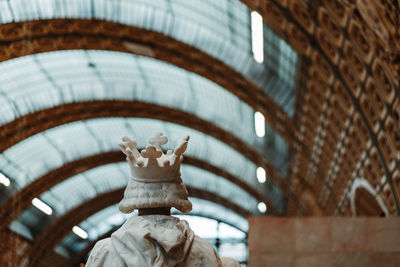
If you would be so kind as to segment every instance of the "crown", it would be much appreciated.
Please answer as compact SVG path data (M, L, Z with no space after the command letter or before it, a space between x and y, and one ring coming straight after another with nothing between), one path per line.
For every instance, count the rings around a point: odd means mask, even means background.
M129 163L131 171L132 179L144 183L177 182L181 182L180 177L180 165L183 159L182 154L186 151L188 143L189 136L187 136L179 142L178 146L173 151L169 149L165 155L161 146L168 142L168 138L161 133L163 132L156 132L155 135L149 138L149 145L139 153L137 146L137 142L126 136L122 137L123 142L119 145L123 153L127 156L127 160Z

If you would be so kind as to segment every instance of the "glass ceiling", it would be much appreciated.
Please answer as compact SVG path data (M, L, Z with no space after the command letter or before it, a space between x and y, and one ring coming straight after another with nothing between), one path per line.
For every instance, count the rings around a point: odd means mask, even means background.
M211 122L228 131L262 152L285 176L287 168L288 147L285 141L267 124L265 143L254 134L253 109L219 86L200 76L154 59L118 52L86 50L72 50L46 53L22 57L0 63L0 126L26 114L60 104L91 100L110 100L115 99L144 101L179 109ZM253 58L251 49L250 10L238 0L194 0L190 1L176 0L131 1L127 0L0 0L0 23L6 23L39 19L74 18L102 19L152 30L165 34L210 54L244 75L264 90L291 116L294 112L295 86L298 59L295 51L268 27L264 24L264 64L259 64ZM35 135L13 146L0 155L0 170L13 180L19 190L46 173L77 159L104 152L117 150L121 137L127 135L135 138L140 146L147 144L147 138L156 131L163 131L173 143L165 148L171 148L186 134L192 135L186 155L209 162L231 173L262 192L275 206L278 211L283 211L282 191L268 180L265 185L260 185L255 176L257 166L230 147L211 137L189 128L156 120L133 118L105 118L75 122L60 126ZM125 186L128 167L120 163L99 167L75 176L44 193L41 198L55 209L55 217L48 218L48 222L98 193ZM212 174L191 166L182 166L183 180L189 185L219 194L256 213L256 200L235 185ZM248 227L246 219L215 204L204 200L192 199L194 206L193 213L208 217L216 216L246 232ZM88 231L97 231L96 235L112 226L112 221L98 229L94 226L102 223L88 219L80 225ZM20 216L30 219L32 224L43 224L44 220L30 208Z
M134 215L128 215L121 213L118 209L118 205L114 205L100 211L78 224L80 228L84 229L88 234L88 239L86 240L81 239L72 232L65 237L55 250L64 255L70 257L77 253L85 247L89 241L97 240L98 238L112 229L123 224L126 219L132 216L136 216L136 212ZM238 229L241 233L234 234L230 233L221 233L221 237L228 238L246 238L244 233L248 231L248 223L246 219L227 209L215 203L201 199L189 197L189 198L193 205L193 209L189 214L213 219L221 221ZM181 214L175 210L172 214ZM187 216L178 216L183 220ZM196 232L196 234L202 234L197 232Z
M189 1L181 0L155 0L149 1L139 0L135 1L123 0L29 0L15 0L11 1L0 0L0 23L6 23L41 19L64 18L100 19L143 28L159 32L191 45L217 58L252 80L280 104L289 115L293 115L294 109L294 83L297 66L297 54L280 37L273 33L268 26L264 25L265 32L264 41L265 64L259 64L252 58L250 23L250 10L238 0L193 0Z
M254 134L253 111L251 107L226 90L214 83L196 74L188 72L172 65L154 59L125 53L93 50L73 50L45 53L22 57L0 63L0 113L5 115L0 117L0 126L19 117L36 111L65 103L93 100L135 100L153 103L185 111L213 123L230 132L256 148L261 152L285 175L287 169L288 145L271 126L267 136L268 149L263 149L262 140ZM275 142L276 138L283 141Z
M256 172L256 167L253 163L230 147L214 138L189 128L182 126L157 120L137 118L101 118L75 122L56 127L37 134L13 146L0 155L0 168L4 174L13 179L17 188L22 188L48 172L75 160L104 152L117 150L122 136L128 135L136 139L140 148L147 144L148 137L158 131L162 131L169 139L171 143L166 145L164 149L170 149L175 147L178 140L189 134L191 137L186 155L203 160L223 169L249 184L259 189L275 205L278 210L282 211L282 193L274 183L267 186L260 186L255 176Z
M276 102L280 104L283 109L291 116L294 114L294 108L296 96L294 91L297 72L297 65L298 59L297 52L282 39L273 31L268 27L264 27L264 58L267 58L264 62L268 70L272 70L277 71L277 74L280 78L285 80L285 82L280 82L275 79L271 79L268 83L267 87L270 88L267 93L272 96Z

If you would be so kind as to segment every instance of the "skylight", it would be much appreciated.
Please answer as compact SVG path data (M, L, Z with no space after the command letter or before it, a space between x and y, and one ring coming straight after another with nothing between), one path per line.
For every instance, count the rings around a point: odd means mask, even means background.
M261 16L258 12L252 10L251 15L251 22L252 44L252 50L254 59L259 63L263 63L264 59L264 53L263 32L263 20Z

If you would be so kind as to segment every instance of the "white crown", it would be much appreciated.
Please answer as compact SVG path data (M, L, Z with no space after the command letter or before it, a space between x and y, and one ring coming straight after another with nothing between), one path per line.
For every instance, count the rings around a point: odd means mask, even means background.
M140 152L137 149L137 143L129 137L125 136L122 139L123 142L119 145L122 151L127 157L131 169L132 179L133 179L139 182L149 183L168 182L174 182L172 181L180 182L180 165L183 159L182 155L186 150L188 144L189 136L182 139L174 151L168 150L166 154L163 153L161 146L168 142L168 138L160 132L156 132L154 136L149 138L149 145Z

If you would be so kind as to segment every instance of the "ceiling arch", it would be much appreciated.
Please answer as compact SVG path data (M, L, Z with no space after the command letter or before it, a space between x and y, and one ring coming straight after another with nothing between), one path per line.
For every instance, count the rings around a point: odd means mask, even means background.
M295 74L291 69L296 69L296 61L292 65L285 53L280 53L279 48L273 56L278 55L278 60L288 64L272 64L272 68L266 64L259 64L252 58L250 20L250 11L244 4L237 0L232 1L222 0L218 2L212 1L174 1L160 0L156 2L140 1L131 2L123 1L98 1L94 4L91 0L77 1L57 1L51 2L38 0L31 1L28 5L18 1L3 6L3 14L0 21L3 24L28 21L58 19L81 19L102 20L114 22L124 25L147 29L160 33L197 48L218 59L242 73L272 93L276 87L286 91L293 91L292 84L286 80L293 79ZM42 27L29 27L23 31L40 32ZM94 33L98 30L84 25L85 33ZM274 70L277 66L288 69L282 73ZM65 32L65 28L56 26L55 29L59 32ZM114 26L109 31L117 31ZM265 45L273 48L272 44ZM279 41L280 37L276 37L275 39ZM262 75L267 73L268 77ZM11 31L15 33L19 31Z
M61 216L76 206L90 198L107 191L126 186L129 180L129 168L125 162L107 164L82 172L67 179L41 194L40 199L52 206L54 211L57 216ZM197 189L201 189L219 195L224 198L229 199L233 203L254 214L258 213L257 207L258 201L251 195L235 184L228 181L212 173L191 165L182 164L180 170L183 183L189 187Z
M71 228L79 223L89 216L103 209L120 201L123 195L124 188L104 193L80 205L58 219L41 234L35 241L35 243L31 250L27 252L26 257L30 259L31 266L36 266L37 260L44 256L48 251L53 249L62 239L62 238L69 233ZM238 206L230 202L230 201L212 193L188 187L189 196L211 200L216 203L222 203L226 207L245 217L246 217L250 214Z
M0 78L0 82L5 82L1 89L0 100L3 104L0 109L5 115L0 120L0 124L6 123L28 114L54 106L75 102L95 100L133 100L152 103L182 110L211 122L230 132L258 149L284 173L287 167L287 156L288 150L286 142L273 130L266 138L261 139L256 136L253 129L253 112L252 108L219 86L195 74L187 72L172 65L148 58L122 53L86 50L47 53L24 57L0 65L0 70L8 74ZM270 144L268 150L263 149L265 141Z
M3 204L0 210L0 228L6 228L13 220L17 219L19 215L31 205L31 201L34 197L38 197L52 187L68 178L96 167L108 164L120 162L125 162L125 158L120 151L112 151L79 159L75 161L66 164L61 167L50 172L44 175L27 186L15 193L7 202ZM268 212L273 215L277 215L278 213L272 203L260 191L239 178L205 161L188 156L184 156L184 164L186 164L201 168L224 178L240 187L245 191L252 195L259 201L266 203L268 207Z
M317 195L314 199L329 214L340 213L343 207L343 197L348 191L348 180L371 166L364 156L377 156L377 171L386 177L384 188L389 188L390 213L399 212L398 195L391 180L398 163L395 157L397 151L393 146L397 134L390 130L398 121L397 111L398 97L398 76L396 64L396 53L389 55L387 51L392 51L387 41L394 36L382 36L381 30L386 29L372 27L376 13L369 13L363 2L342 3L335 1L304 2L300 0L292 1L247 1L242 1L251 8L260 12L265 20L279 35L284 37L297 51L307 66L302 68L302 83L299 90L298 113L295 123L296 131L294 135L298 143L294 145L293 167L289 173L295 178L290 188L297 195L301 195L304 190L303 180L313 185L312 189ZM47 18L66 17L77 11L55 13L39 10L36 15L23 11L27 7L19 8L20 2L16 2L8 9L21 11L14 16L24 21L28 17L43 16ZM106 9L99 10L89 3L81 12L95 17ZM21 28L24 33L29 32L29 24L33 29L38 25L32 22ZM166 16L175 17L173 8L161 6L167 11ZM195 22L210 30L210 25L196 18ZM28 51L29 47L21 43L14 45L16 51L23 47ZM344 148L349 152L349 144L356 144L357 148L351 149L351 153L342 153ZM108 10L118 17L118 10L113 7ZM150 20L146 28L152 28L156 23ZM4 18L12 20L12 15L5 14ZM38 10L33 1L31 10ZM144 16L153 16L152 10ZM189 41L173 37L185 43ZM336 166L340 167L340 172L335 171ZM318 119L314 114L322 114ZM142 10L149 10L153 7L147 7ZM301 149L308 152L301 154ZM398 7L390 11L396 12ZM154 31L163 32L159 28ZM233 36L235 31L229 31ZM221 45L221 51L226 51ZM150 52L144 48L144 53ZM187 37L193 41L193 37Z
M18 134L11 133L7 133L3 135L8 137L13 136L13 138L9 139L12 142L3 143L5 146L10 145L19 138L22 140L24 136L29 136L29 129L27 132L25 128L23 131L21 127L17 132ZM18 120L9 124L5 125L3 129L11 130L14 127L10 125L17 125L21 126L22 125L21 121L27 121L25 120L29 117L24 117L20 119L22 120ZM274 175L275 171L271 164L270 163L268 168L267 166L269 176L273 177L277 175ZM272 150L266 150L268 151L273 151L269 153L274 155L275 156L269 158L275 159L279 159L280 157L276 157L276 153ZM31 114L30 118L36 117L41 118L43 117L41 115L37 116L39 114L37 113L33 113L35 114ZM282 159L281 157L281 162L286 162L285 157L283 157ZM54 112L54 111L55 110L48 110L41 113L43 114L47 112L47 111ZM83 54L90 53L86 51L84 52L78 52ZM60 110L66 106L64 106L59 109ZM49 80L54 81L52 77L51 79ZM57 117L56 120L59 120L59 117ZM93 62L89 62L88 65L92 63ZM43 120L47 120L50 118L47 118ZM32 102L31 105L27 105L32 107ZM58 111L55 111L57 114L58 114ZM231 127L235 125L230 125ZM244 128L248 128L246 127L241 127ZM89 57L91 57L90 54ZM240 109L243 110L243 108ZM34 126L37 127L37 125Z
M85 119L104 117L133 117L150 118L167 121L186 126L214 137L220 140L242 154L245 157L258 166L262 166L267 169L271 180L275 182L286 192L285 179L273 165L268 162L265 158L238 138L214 125L194 116L181 111L148 103L144 103L135 101L92 101L88 102L82 102L63 105L34 113L8 124L0 129L5 137L6 142L8 149L3 152L6 157L8 151L13 150L16 145L22 145L25 141L18 143L15 141L29 140L28 137L46 131L51 131L52 128L60 124L68 125L72 122L76 122ZM12 173L6 173L13 177ZM129 128L124 131L130 132ZM5 159L4 164L6 163L7 159ZM117 140L121 137L116 137ZM146 138L143 138L144 143Z
M24 17L28 16L31 18L35 16L35 15L28 10L28 11L25 10L26 11L18 12L18 14L13 14L17 17L14 17L14 21L23 21ZM92 4L88 2L88 6L85 7L89 8L84 10L87 10L83 12L85 12L90 9L92 10L90 18L96 17L96 14L98 14L99 10L94 7L88 7ZM46 11L42 11L35 13L39 16L46 14L45 17L48 18L52 17L53 15L56 17L59 15L55 14L51 14L47 12L47 9ZM24 7L21 9L17 6L19 5L18 3L14 6L8 8L13 9L19 9L24 11ZM62 17L66 16L66 17L70 18L70 16L74 17L74 15L68 14L67 15L68 11L65 11L67 12L60 16ZM32 8L34 11L37 7L37 4L33 4ZM279 3L279 4L285 6L282 8L287 9L286 4ZM242 1L247 5L251 6L251 2L250 4L246 1ZM40 31L41 26L37 27L32 27L35 28ZM288 133L294 133L291 131L286 131L286 135ZM156 24L152 25L146 25L150 28ZM298 149L296 150L299 150L299 145L294 147ZM304 183L304 180L300 180L300 183ZM169 6L168 9L167 7L169 13L171 10ZM260 10L264 10L264 5ZM306 183L305 181L306 187L308 187L307 181ZM82 18L79 14L77 17ZM81 24L85 25L85 21ZM109 14L104 15L108 17ZM106 10L103 7L103 11ZM115 10L112 12L115 13ZM157 30L161 30L159 29L154 29ZM72 13L74 12L76 11L72 11ZM282 116L278 116L278 118L280 117ZM302 146L302 148L300 150L304 148ZM7 17L8 15L4 16ZM26 32L24 29L23 32L24 30L26 34ZM101 6L101 5L102 4L98 5ZM15 46L18 47L18 46L19 45ZM113 9L108 9L111 10ZM7 18L9 19L10 17ZM29 24L32 25L34 24Z
M74 122L42 132L15 145L2 154L2 159L5 164L2 169L11 177L15 178L15 182L22 188L48 172L51 177L52 171L71 161L98 153L114 150L120 137L129 133L137 138L139 144L145 142L148 133L161 129L172 141L184 135L189 131L192 137L187 155L208 161L212 157L215 166L236 176L244 182L256 188L260 188L264 196L268 196L274 206L278 205L282 213L282 205L281 192L274 185L270 190L266 187L260 187L255 178L255 165L228 146L224 145L212 138L193 130L188 130L184 127L159 121L144 119L109 118ZM45 189L41 179L25 189L29 197L23 200L28 203L32 196L32 192L39 192L37 188ZM13 197L7 205L12 208L15 203ZM232 155L228 159L222 155L226 154ZM18 203L20 194L17 194L15 199ZM93 133L104 133L99 137ZM3 215L7 218L8 209ZM31 155L26 155L26 151L30 151ZM20 150L24 154L21 158ZM42 154L43 149L47 152ZM130 109L122 108L126 111Z
M51 223L81 204L93 197L118 188L126 187L130 174L128 165L124 162L107 164L84 171L71 177L65 178L62 173L60 178L57 177L57 181L63 179L63 181L55 185L41 194L38 198L43 201L51 207L53 211L51 215L46 222L39 219L41 214L37 214L36 209L32 208L26 209L17 220L13 224L17 223L25 226L32 232L34 236L40 235ZM233 204L250 214L259 214L257 207L259 201L235 184L224 179L212 173L191 165L183 164L180 169L182 179L184 184L193 190L202 190L229 200ZM74 167L79 169L79 166Z
M72 35L64 33L57 37L57 33L53 34L50 30L58 26L50 26L61 21L38 21L38 26L33 28L48 29L35 38L35 32L28 38L32 40L37 38L41 41L33 42L26 46L23 35L20 40L9 41L7 45L0 46L0 50L9 52L3 60L7 60L33 53L70 49L96 49L118 51L137 54L155 58L168 62L194 73L199 74L227 89L254 108L264 114L267 120L285 139L289 143L293 145L295 141L293 124L290 118L280 106L259 87L235 70L216 59L194 48L188 46L161 34L138 28L131 29L131 27L104 21L81 21L67 20L61 22L66 25L76 25ZM25 30L24 23L13 25L0 25L0 33L3 26L3 33L7 35L11 32L24 34L24 30L14 29L16 25ZM122 29L129 28L128 37L119 35L115 36L116 32L114 29ZM93 33L88 33L86 28L99 27L93 38ZM113 29L105 31L102 27ZM271 81L275 85L280 83ZM50 47L43 44L52 44ZM280 89L274 89L278 93ZM164 45L168 43L168 48Z

